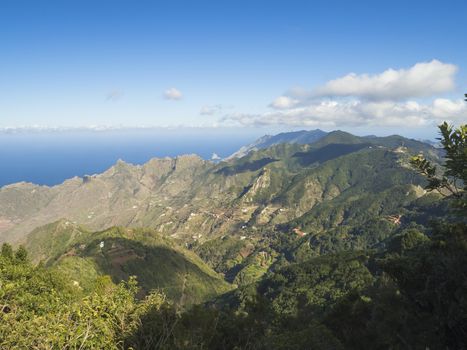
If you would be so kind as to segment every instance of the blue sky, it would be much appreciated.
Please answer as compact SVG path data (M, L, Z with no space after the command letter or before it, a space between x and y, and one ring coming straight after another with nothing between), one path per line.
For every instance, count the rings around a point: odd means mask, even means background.
M94 0L42 1L2 0L0 4L0 127L38 126L173 126L242 127L276 130L304 128L344 129L380 133L402 130L406 134L422 134L441 120L448 119L456 123L467 122L467 110L460 100L467 89L467 5L466 1L259 1L144 1Z

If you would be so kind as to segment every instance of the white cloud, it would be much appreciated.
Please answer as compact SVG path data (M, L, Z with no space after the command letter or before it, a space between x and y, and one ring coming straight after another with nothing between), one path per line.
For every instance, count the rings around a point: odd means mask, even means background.
M449 91L454 88L454 79L458 68L454 65L434 60L430 62L418 63L408 69L388 69L379 74L372 75L366 74L359 75L352 73L340 78L332 80L310 92L300 87L290 90L285 94L276 98L270 105L274 110L261 114L233 114L225 116L221 121L228 124L248 126L275 125L320 127L366 126L394 126L409 127L435 124L445 120L458 123L467 121L467 104L461 100L455 101L442 98L433 99L432 102L420 102L420 98L431 96Z
M177 89L173 87L171 88L170 88L164 92L164 97L169 100L181 100L183 96L183 94Z
M224 108L220 105L214 105L208 106L210 105L206 105L202 107L200 111L200 115L214 115L220 113L223 109Z
M448 118L451 119L456 119L455 116L459 116L461 119L466 113L467 104L465 101L461 100L454 101L446 99L435 99L433 102L433 115L438 119Z
M293 107L299 103L299 101L290 97L286 96L278 96L270 105L270 106L276 109L287 109Z
M418 63L408 69L398 69L400 70L389 69L379 74L372 75L351 73L345 76L328 82L323 86L317 88L313 94L315 96L326 96L330 97L343 96L350 96L373 100L397 100L418 97L432 96L452 90L455 87L454 78L458 68L454 65L441 62L437 60L433 60L429 62Z
M284 110L268 112L261 114L234 114L226 116L221 120L227 125L250 126L283 125L290 126L323 127L368 126L392 126L411 127L435 124L445 120L457 123L465 123L467 119L467 104L462 100L455 101L444 99L436 99L430 104L424 104L414 101L401 102L385 101L334 101L330 100L313 102L308 105Z

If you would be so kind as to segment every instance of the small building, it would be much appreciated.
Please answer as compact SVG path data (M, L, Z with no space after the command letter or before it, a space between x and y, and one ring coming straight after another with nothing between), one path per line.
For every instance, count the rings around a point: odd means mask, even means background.
M302 237L308 234L304 232L299 228L297 227L293 229L293 232L299 236L300 237Z

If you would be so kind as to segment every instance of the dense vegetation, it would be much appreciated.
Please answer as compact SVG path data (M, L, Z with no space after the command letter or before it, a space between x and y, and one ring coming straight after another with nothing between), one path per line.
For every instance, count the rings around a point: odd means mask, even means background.
M126 348L128 344L126 339L141 326L142 319L147 313L156 311L162 315L168 305L163 294L156 292L151 293L142 301L136 302L137 282L133 279L115 286L108 277L97 278L91 290L85 293L75 284L59 272L48 269L41 265L35 267L28 261L25 249L20 247L14 254L9 244L3 244L0 259L0 294L1 306L0 339L0 349L63 349L86 348L103 349Z
M150 230L116 228L96 233L68 225L61 231L56 224L33 232L27 244L33 261L44 260L39 265L31 263L26 249L3 244L0 259L0 348L47 349L51 348L162 349L467 349L467 125L454 128L444 123L440 127L446 162L442 168L434 164L429 154L402 158L384 149L371 150L372 139L350 138L351 150L331 140L342 135L331 134L330 138L322 138L306 152L299 153L295 145L279 145L244 158L236 169L220 164L218 169L226 175L251 170L263 159L279 159L284 152L289 154L290 169L304 162L312 167L296 176L287 188L276 195L256 192L257 199L277 203L291 203L305 187L300 178L312 174L324 187L324 193L336 191L326 187L326 178L334 177L332 185L342 194L329 201L320 201L292 220L277 225L255 226L255 221L245 225L241 239L227 235L191 244L192 253ZM197 288L212 286L189 302L183 302L179 289L169 290L174 277L185 288L191 283L191 294L196 296ZM427 195L410 183L421 180L408 163L427 179ZM237 288L233 289L197 257L194 253ZM318 146L332 149L326 159L316 150ZM366 181L362 171L374 172L374 182ZM275 162L267 162L269 169L285 170ZM357 161L365 160L365 170L351 165ZM399 144L394 136L383 141L389 144ZM281 181L272 175L270 182ZM186 307L209 299L206 303ZM133 277L138 274L140 285Z

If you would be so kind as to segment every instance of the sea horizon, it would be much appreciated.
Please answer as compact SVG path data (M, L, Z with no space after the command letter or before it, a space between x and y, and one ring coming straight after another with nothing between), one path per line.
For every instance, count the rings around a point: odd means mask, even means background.
M166 130L149 129L145 130L126 130L88 131L90 130L52 132L54 131L4 133L0 134L0 162L5 170L0 173L0 187L19 182L29 182L39 185L55 186L72 177L101 173L116 163L119 159L136 165L145 163L153 158L175 157L187 154L196 154L206 160L211 159L214 153L221 158L227 157L244 145L252 142L258 137L258 133L251 132L240 134L214 130L194 132L186 129Z

